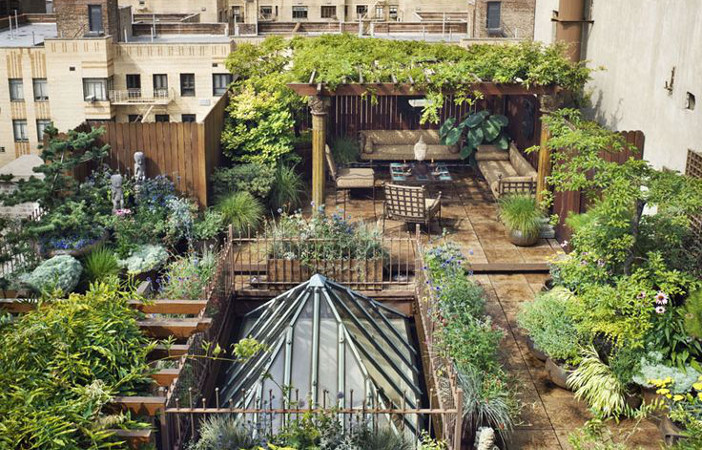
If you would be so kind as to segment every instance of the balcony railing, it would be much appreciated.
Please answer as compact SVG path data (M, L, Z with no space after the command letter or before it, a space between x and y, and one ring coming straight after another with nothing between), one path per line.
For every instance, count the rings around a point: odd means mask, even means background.
M174 99L174 91L171 89L154 89L150 95L145 95L144 91L140 89L127 89L125 90L115 90L109 91L109 98L111 103L115 105L154 104L168 104Z

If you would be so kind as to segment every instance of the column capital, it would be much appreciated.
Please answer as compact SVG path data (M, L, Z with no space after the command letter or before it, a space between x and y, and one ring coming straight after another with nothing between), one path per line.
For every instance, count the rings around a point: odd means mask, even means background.
M541 95L539 98L539 106L540 112L545 114L553 112L559 109L563 103L562 95L557 94L553 95Z
M308 104L312 115L327 115L329 108L329 103L328 98L320 96L310 96L308 99Z

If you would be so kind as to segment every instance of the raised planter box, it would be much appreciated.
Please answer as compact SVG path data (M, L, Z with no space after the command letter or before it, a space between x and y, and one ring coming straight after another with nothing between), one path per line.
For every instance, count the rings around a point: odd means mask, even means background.
M53 257L59 255L69 255L75 257L83 256L91 252L91 251L104 244L110 236L109 231L105 230L102 236L93 242L78 249L58 249L48 250L47 253L49 257Z
M532 356L537 359L543 362L545 362L548 358L548 356L544 353L535 347L532 339L528 336L526 338L526 344L529 351Z
M298 260L276 259L268 259L266 267L267 273L267 281L274 283L301 283L307 281L314 273L319 273L335 281L342 283L356 283L371 284L383 282L384 260L379 258L371 260L339 260L331 261L317 260L306 262Z

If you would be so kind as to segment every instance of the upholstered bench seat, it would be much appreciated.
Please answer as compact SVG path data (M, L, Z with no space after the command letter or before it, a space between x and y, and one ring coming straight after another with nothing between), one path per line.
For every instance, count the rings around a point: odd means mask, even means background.
M426 160L462 160L457 145L449 146L439 144L440 139L438 130L366 130L359 132L361 152L361 160L395 161L414 160L414 146L422 136L427 146Z

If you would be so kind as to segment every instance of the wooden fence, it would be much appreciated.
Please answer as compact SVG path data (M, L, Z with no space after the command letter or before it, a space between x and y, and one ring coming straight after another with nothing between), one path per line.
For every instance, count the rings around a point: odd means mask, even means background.
M105 133L99 140L98 144L108 144L111 148L107 161L110 167L124 174L132 174L134 161L133 154L141 150L146 156L146 177L166 175L174 182L177 190L196 199L201 206L208 206L208 177L219 164L221 156L220 137L224 126L225 116L225 109L228 103L228 96L224 95L213 107L201 123L135 123L89 122L80 126L84 131L88 126L105 128ZM76 173L77 178L82 179L90 173L90 167L82 167Z
M336 136L342 136L355 137L357 132L363 130L399 130L436 129L449 117L461 118L473 111L487 108L493 110L495 104L498 100L494 97L488 97L472 106L465 103L456 106L453 95L445 96L443 108L439 110L440 118L439 123L430 123L420 124L422 108L410 106L409 100L425 98L421 96L379 96L373 101L370 96L350 96L331 96L330 120L332 133Z
M567 192L555 192L554 199L553 212L559 216L559 223L556 227L556 236L559 241L568 240L571 234L571 230L565 225L565 219L571 214L577 214L587 212L588 203L586 197L582 191L569 191ZM631 157L638 159L642 159L644 150L645 138L643 131L624 131L620 133L628 145L634 147L639 150L633 152L628 150L615 153L604 151L600 152L600 157L606 161L622 164Z

